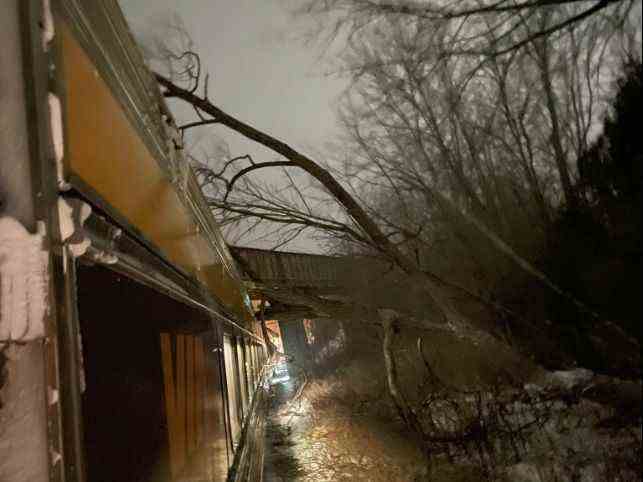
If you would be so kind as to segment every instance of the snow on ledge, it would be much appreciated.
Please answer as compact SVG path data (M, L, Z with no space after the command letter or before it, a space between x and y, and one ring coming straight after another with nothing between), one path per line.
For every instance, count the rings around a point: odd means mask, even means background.
M49 43L53 40L55 33L53 16L51 11L50 0L43 0L42 19L42 47L45 52L48 48Z
M50 118L50 127L56 163L56 170L58 185L59 189L64 191L70 188L69 184L65 180L65 175L63 162L64 154L64 139L63 130L62 107L61 102L57 95L50 92L48 95L48 99Z
M73 257L78 257L84 255L91 244L90 239L83 233L83 224L88 219L91 214L91 208L88 204L76 199L71 199L68 201L61 196L58 199L59 226L61 239L68 247Z
M48 253L43 247L43 234L30 234L17 219L9 217L0 217L0 346L12 342L25 342L44 337L44 321L47 309L48 277Z

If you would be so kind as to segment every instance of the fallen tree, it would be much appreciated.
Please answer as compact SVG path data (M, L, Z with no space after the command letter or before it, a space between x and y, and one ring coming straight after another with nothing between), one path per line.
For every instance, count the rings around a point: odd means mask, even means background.
M389 299L360 298L352 292L340 299L328 297L312 291L263 284L260 278L255 279L253 290L263 302L259 318L274 317L282 320L306 318L344 320L383 331L382 357L385 362L388 389L402 419L422 442L427 454L431 454L429 431L418 419L415 409L405 398L403 385L400 381L393 348L396 329L422 331L429 340L434 332L448 332L472 345L484 345L492 357L503 351L519 358L527 358L529 353L523 353L492 324L482 324L464 315L452 298L452 289L471 300L484 305L495 313L512 313L508 308L455 283L451 283L422 267L411 251L402 249L403 242L393 242L395 236L383 229L382 220L378 218L326 168L287 144L230 115L209 100L207 92L207 78L203 86L203 95L198 94L200 72L189 76L191 84L184 88L172 79L160 74L156 75L165 96L183 101L193 107L199 119L182 126L183 130L202 125L222 125L277 153L282 158L272 162L255 162L250 156L240 156L226 160L222 169L217 171L200 165L197 172L206 180L216 179L225 185L225 191L218 198L208 197L212 206L238 216L259 217L272 222L313 227L331 232L366 247L381 263L388 264L404 289L413 286L420 287L426 312L419 314L410 309L392 305ZM246 177L263 169L295 167L304 171L318 182L346 215L346 221L341 222L314 214L309 208L302 211L273 203L273 208L230 201L230 195ZM638 342L554 282L540 269L515 250L485 222L481 221L474 210L463 210L448 196L433 191L431 199L443 205L464 223L471 224L500 253L559 296L566 298L588 315L602 331L596 335L610 341L609 346L623 346L630 355L629 363L638 368L640 358ZM394 226L406 241L417 238L418 232ZM620 403L631 406L631 387L621 392ZM238 162L249 162L246 167L227 173L227 168ZM382 316L382 310L392 310L396 313L392 320L389 314ZM585 392L592 395L596 390L588 386ZM304 206L307 202L301 192L297 190ZM568 397L562 389L559 397Z

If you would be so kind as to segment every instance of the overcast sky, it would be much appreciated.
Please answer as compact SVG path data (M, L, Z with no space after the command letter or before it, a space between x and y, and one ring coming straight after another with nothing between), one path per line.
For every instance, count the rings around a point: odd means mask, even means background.
M333 106L345 85L343 81L323 74L327 69L314 49L305 45L297 31L301 31L301 24L295 24L284 0L119 0L133 31L138 36L146 36L159 30L162 18L175 12L181 16L210 75L210 99L229 113L305 151L319 148L337 132ZM250 145L239 136L223 134L231 149L232 156L251 153L259 160L274 160L276 155L256 146ZM207 135L214 130L209 127L199 130L200 144L206 147L208 143ZM303 249L312 247L307 243L288 247ZM180 119L190 111L177 111L175 115Z

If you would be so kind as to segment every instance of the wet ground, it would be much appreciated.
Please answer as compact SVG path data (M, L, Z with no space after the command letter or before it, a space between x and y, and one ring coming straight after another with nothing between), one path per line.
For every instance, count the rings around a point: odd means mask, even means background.
M301 378L286 379L281 379L271 386L271 405L267 422L264 478L267 482L298 481L401 481L413 481L418 471L418 455L413 446L395 424L373 418L343 404L334 402L323 382L302 382Z

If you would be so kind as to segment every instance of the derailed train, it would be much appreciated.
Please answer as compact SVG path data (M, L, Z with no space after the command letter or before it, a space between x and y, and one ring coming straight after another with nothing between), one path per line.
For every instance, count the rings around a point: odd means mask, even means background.
M181 151L181 139L167 106L135 43L115 0L6 0L0 10L0 98L2 105L0 132L0 271L2 313L0 343L5 375L0 390L0 481L192 481L257 480L261 478L263 415L268 364L265 346L240 276Z

